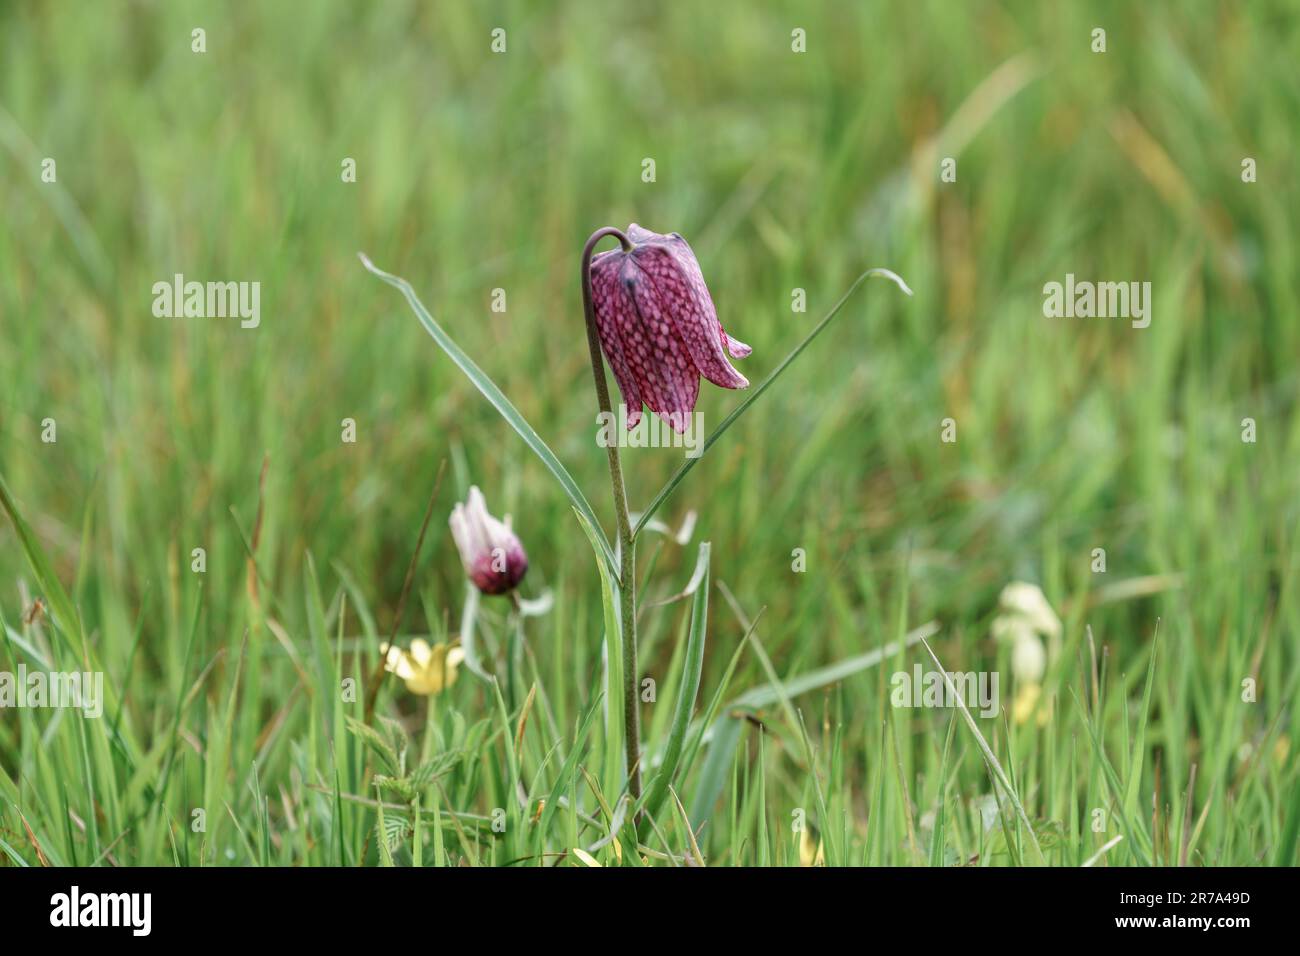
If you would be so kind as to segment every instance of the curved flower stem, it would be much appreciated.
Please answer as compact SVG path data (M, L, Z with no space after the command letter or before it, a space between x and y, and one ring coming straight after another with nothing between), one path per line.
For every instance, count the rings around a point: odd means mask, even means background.
M634 805L641 797L636 616L635 543L629 516L625 487L617 444L610 442L607 451L619 536L619 579L621 632L623 656L625 744L629 794ZM590 266L594 248L603 238L616 237L626 252L633 246L623 231L613 227L604 227L594 232L586 242L581 258L581 280L587 335L599 410L605 416L612 415L611 405L592 300Z

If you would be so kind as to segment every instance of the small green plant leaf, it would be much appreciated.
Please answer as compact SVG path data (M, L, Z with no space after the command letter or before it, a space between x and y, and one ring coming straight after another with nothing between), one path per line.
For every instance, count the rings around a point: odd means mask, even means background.
M389 740L377 730L362 721L347 714L345 718L346 726L349 731L363 740L378 757L386 770L391 774L398 774L400 765L399 756Z
M410 780L406 778L393 777L384 775L375 775L374 783L380 790L396 794L405 801L411 801L415 795L415 791Z
M444 752L435 756L412 772L409 778L412 785L418 788L423 788L436 779L449 773L458 765L463 755L461 750Z

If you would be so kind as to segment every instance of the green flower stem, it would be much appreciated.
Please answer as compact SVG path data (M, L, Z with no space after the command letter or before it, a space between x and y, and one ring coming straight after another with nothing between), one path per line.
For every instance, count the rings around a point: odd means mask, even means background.
M607 451L619 536L619 580L624 689L624 719L628 789L633 804L640 800L641 795L636 614L635 541L629 516L624 480L617 445L610 442ZM581 259L581 281L588 342L599 409L607 417L612 411L596 323L591 289L590 266L594 248L603 238L616 237L626 253L633 245L623 232L613 227L604 227L593 233L586 242Z
M512 605L507 624L508 630L504 647L504 673L508 711L513 714L522 701L524 679L523 674L523 617L517 590L512 590L510 594Z

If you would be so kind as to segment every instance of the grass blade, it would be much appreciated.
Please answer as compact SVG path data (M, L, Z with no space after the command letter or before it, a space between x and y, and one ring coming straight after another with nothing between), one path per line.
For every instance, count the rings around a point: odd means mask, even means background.
M730 707L761 708L777 703L783 698L791 698L845 679L873 666L902 650L924 641L938 632L939 626L937 622L931 621L908 633L901 642L895 641L870 651L805 673L780 683L778 687L770 684L757 687L743 694L731 703Z
M52 610L58 629L79 657L83 656L81 622L72 602L27 523L20 513L4 479L0 476L0 506L8 514L17 534L23 552Z
M597 694L587 714L580 725L569 753L555 780L551 791L544 804L538 828L539 845L544 843L552 819L561 803L563 795L569 790L574 780L585 743L595 716L604 704L604 694Z
M1023 807L1019 797L1008 776L980 731L963 698L953 683L951 678L926 640L922 639L922 643L942 675L948 692L959 708L981 751L990 770L997 782L1009 796L1024 827L1042 863L1047 862L1033 828Z
M1126 791L1106 754L1100 738L1091 719L1084 719L1083 723L1089 734L1095 756L1101 768L1103 777L1111 792L1121 823L1132 838L1129 847L1145 866L1154 866L1151 848L1151 839L1141 827L1137 825L1127 812ZM1211 805L1207 801L1206 808Z
M1159 642L1160 623L1158 619L1150 650L1138 725L1132 747L1126 800L1130 809L1135 809L1140 784L1145 753L1145 743Z

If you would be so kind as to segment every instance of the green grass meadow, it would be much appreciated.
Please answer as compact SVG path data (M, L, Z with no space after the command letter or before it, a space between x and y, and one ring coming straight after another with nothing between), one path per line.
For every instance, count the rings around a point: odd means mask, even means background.
M0 866L1175 865L1296 865L1300 843L1300 417L1300 186L1295 182L1300 12L1291 2L580 3L0 2L0 671L103 672L103 716L34 706L0 708ZM726 329L754 347L737 367L757 386L870 267L895 270L915 294L871 280L678 485L638 543L640 670L655 692L640 708L646 779L672 785L638 828L623 799L623 748L599 557L556 479L357 253L400 277L565 464L613 541L614 513L598 430L578 277L582 242L599 226L638 223L691 241ZM536 617L469 590L446 520L472 484L512 520L531 561L521 594L553 603ZM990 636L1001 590L1014 580L1038 584L1064 625L1027 718L1007 646ZM389 675L367 716L365 691L386 640L451 642L469 632L490 682L463 666L451 688L421 697ZM891 674L935 667L920 634L946 669L999 674L1000 714L891 705ZM1043 284L1081 279L1151 282L1151 320L1044 317ZM260 282L260 320L155 317L152 286L184 278ZM632 510L643 510L684 459L680 448L622 452ZM746 396L703 384L698 407L710 431ZM431 508L406 602L403 583Z

